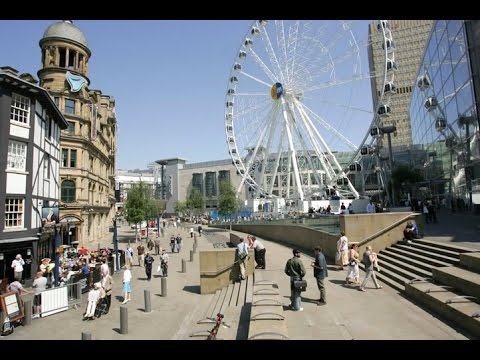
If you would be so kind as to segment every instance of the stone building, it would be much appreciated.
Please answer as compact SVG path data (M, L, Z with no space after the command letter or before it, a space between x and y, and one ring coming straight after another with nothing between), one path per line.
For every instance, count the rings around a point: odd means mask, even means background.
M115 213L115 167L117 128L114 97L102 94L100 90L90 89L90 80L88 76L88 65L91 55L85 35L70 21L60 21L48 27L39 43L42 54L42 66L38 73L40 83L50 94L68 122L69 127L61 132L60 139L61 148L60 155L60 221L66 225L62 234L63 244L77 241L86 246L100 238L107 236Z

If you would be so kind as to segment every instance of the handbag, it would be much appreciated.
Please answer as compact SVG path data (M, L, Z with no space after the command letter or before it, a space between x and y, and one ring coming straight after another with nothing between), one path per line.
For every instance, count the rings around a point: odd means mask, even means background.
M244 251L239 255L240 260L244 260L248 255L248 252Z
M298 289L302 292L306 291L307 285L307 281L305 280L295 280L294 283L294 288L297 289Z

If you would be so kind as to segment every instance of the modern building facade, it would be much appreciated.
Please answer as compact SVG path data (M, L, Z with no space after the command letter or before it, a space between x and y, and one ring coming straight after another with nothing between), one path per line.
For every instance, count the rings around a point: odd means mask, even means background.
M88 66L91 54L84 33L70 21L60 21L48 27L39 43L42 55L42 66L38 73L40 83L50 94L68 122L68 128L62 131L60 137L60 181L61 193L59 206L60 210L60 221L66 225L62 234L63 244L77 241L86 245L108 234L109 228L115 215L115 167L117 132L117 124L114 98L104 94L99 90L89 89Z
M437 20L433 24L413 88L409 111L411 120L414 146L424 149L423 156L413 165L423 173L425 179L422 189L427 197L438 199L446 199L446 205L455 209L467 209L476 204L480 207L480 165L479 126L480 82L479 74L480 54L480 20Z
M154 177L151 171L146 172L140 171L119 170L116 171L115 181L115 185L116 211L117 215L122 214L125 202L128 196L128 191L136 184L141 182L151 187L152 191L152 195L154 195L156 187L154 183Z
M0 242L0 279L7 278L12 282L14 278L11 264L17 254L21 254L26 263L23 274L25 280L31 279L37 269L40 259L44 257L53 257L55 253L54 233L42 234L42 226L48 216L44 210L58 206L59 192L60 132L68 127L68 123L46 90L37 85L37 81L31 74L20 74L12 67L1 67L0 72L0 170ZM52 223L56 218L48 218Z
M390 115L383 117L383 127L394 125L396 130L391 137L392 147L400 145L410 145L412 142L412 134L411 130L408 106L412 91L412 85L416 77L417 72L420 65L425 45L431 29L433 20L389 20L388 22L393 40L394 53L394 61L397 66L394 78L395 94L389 98ZM383 83L383 76L385 65L384 49L382 48L383 38L383 32L379 31L377 22L369 24L369 35L370 42L369 57L369 66L372 73L377 74L372 80L372 93L374 108L376 108Z

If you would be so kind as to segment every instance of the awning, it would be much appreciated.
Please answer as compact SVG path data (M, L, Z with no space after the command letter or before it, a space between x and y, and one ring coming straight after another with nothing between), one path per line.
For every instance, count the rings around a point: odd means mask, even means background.
M13 243L22 242L33 241L37 241L40 239L37 237L21 237L21 238L3 239L2 238L1 243Z

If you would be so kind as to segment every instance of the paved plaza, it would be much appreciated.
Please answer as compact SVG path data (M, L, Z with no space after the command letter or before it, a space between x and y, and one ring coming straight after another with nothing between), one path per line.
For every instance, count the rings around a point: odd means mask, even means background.
M282 294L289 337L295 340L347 340L351 339L400 340L441 340L468 339L465 335L441 321L388 286L377 291L370 282L366 292L360 292L355 288L344 284L346 271L337 271L333 266L329 266L329 276L326 283L328 305L320 306L314 301L319 297L310 264L313 254L302 254L309 284L306 292L302 293L303 312L295 312L288 310L290 290L289 279L283 272L285 263L292 255L290 248L263 239L267 251L266 255L267 269L262 271L262 278L276 281ZM194 261L189 262L193 241L183 229L167 228L165 235L161 240L161 247L168 249L169 235L180 233L185 242L181 253L170 254L170 262L166 296L161 296L161 278L155 275L147 282L143 267L137 266L138 262L134 257L132 288L132 300L125 305L128 309L128 334L120 334L120 308L122 299L122 271L114 274L115 283L112 298L112 305L109 314L93 321L81 321L86 307L86 293L79 309L72 309L40 319L33 319L31 326L19 326L13 334L0 340L50 339L80 340L82 332L90 332L93 340L173 340L188 339L196 322L201 319L214 295L200 295L198 253L194 255ZM478 224L480 217L474 215L439 213L439 223L426 225L427 238L453 242L466 246L480 247ZM133 231L125 226L119 228L120 248L125 249L128 239L133 239ZM148 314L144 310L144 290L150 290L152 311ZM209 236L224 236L216 234L198 237L199 247L207 246ZM182 273L182 259L186 259L187 271ZM154 275L159 261L158 256L154 256ZM104 239L100 244L111 246L111 239Z

